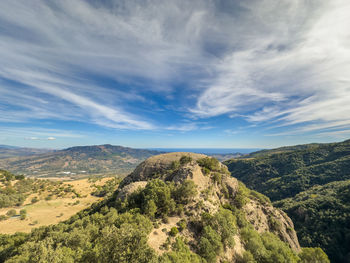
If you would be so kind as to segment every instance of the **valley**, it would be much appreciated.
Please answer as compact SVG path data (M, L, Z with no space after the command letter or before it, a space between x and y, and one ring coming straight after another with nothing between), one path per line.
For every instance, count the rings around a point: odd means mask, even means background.
M10 158L0 159L0 168L4 169L16 174L22 174L28 177L64 177L74 179L85 178L91 175L99 174L105 176L117 174L125 176L133 170L139 163L147 158L160 152L151 150L137 149L119 146L107 145L98 145L96 146L85 146L73 147L66 149L40 154L35 154L24 156L19 156Z

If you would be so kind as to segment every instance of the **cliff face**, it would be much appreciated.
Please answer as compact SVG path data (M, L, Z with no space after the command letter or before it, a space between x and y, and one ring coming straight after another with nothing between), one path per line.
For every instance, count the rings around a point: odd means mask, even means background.
M285 213L278 209L273 207L266 197L256 192L249 190L235 178L231 177L226 166L213 159L200 154L184 153L168 153L151 157L142 163L128 176L121 183L117 199L125 200L132 193L145 187L149 181L157 179L177 185L183 184L186 181L193 181L197 190L195 194L188 203L184 204L183 209L184 213L170 216L165 222L160 220L157 221L158 228L154 229L149 236L149 245L153 248L160 254L168 251L165 249L161 249L162 244L168 240L167 233L172 228L177 226L181 220L188 223L188 227L178 234L186 239L191 250L195 252L198 247L200 236L200 232L196 227L195 222L200 222L203 218L203 213L207 213L213 215L219 212L223 207L244 216L248 226L252 228L258 233L270 232L275 234L280 240L286 243L295 252L299 252L300 248L299 244L292 221ZM217 263L224 260L235 261L242 256L246 248L247 241L241 236L241 227L237 219L237 223L232 223L232 228L237 229L233 237L235 246L224 246L224 250L217 258Z

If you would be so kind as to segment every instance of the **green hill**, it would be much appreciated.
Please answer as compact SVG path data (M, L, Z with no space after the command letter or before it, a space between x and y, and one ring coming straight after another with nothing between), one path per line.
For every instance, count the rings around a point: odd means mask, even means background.
M306 145L303 150L299 150L300 146L296 146L296 150L292 151L290 146L289 151L276 153L276 150L266 151L264 156L259 154L256 158L240 159L234 159L224 162L228 167L232 175L242 181L249 187L269 196L273 201L293 196L315 185L322 185L334 181L350 179L350 140L339 143Z
M245 183L249 187L268 196L274 202L279 205L294 219L296 230L301 240L301 244L305 246L321 246L327 253L334 262L346 262L344 258L348 257L350 250L347 242L348 238L343 236L347 229L343 223L344 218L350 222L350 220L344 200L339 195L332 195L331 191L323 189L329 189L329 185L343 189L341 185L346 185L346 180L350 180L350 140L338 143L320 144L314 144L291 147L284 147L251 154L244 159L234 159L224 162L227 166L232 176L237 178ZM313 221L308 223L318 227L317 231L311 227L306 227L289 207L285 204L291 200L298 200L299 196L304 196L309 194L317 195L318 190L323 199L318 198L314 199ZM322 214L329 212L327 203L326 205L324 200L332 200L338 204L344 204L334 206L332 212L334 215L331 220ZM294 210L303 210L303 202L295 201L293 204Z
M318 248L301 249L291 221L285 213L273 207L267 197L248 189L234 178L230 177L227 168L214 159L199 154L171 153L152 157L143 162L127 177L123 180L114 195L77 214L65 222L33 230L30 234L0 235L0 261L9 263L16 262L141 262L182 263L251 262L306 262L329 262L326 255Z

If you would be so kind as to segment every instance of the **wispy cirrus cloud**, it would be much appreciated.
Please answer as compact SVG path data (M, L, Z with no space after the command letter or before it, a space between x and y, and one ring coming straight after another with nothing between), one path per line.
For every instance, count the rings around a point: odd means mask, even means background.
M344 129L349 128L350 94L350 34L348 30L350 5L346 0L323 1L315 0L278 1L268 0L226 1L165 1L153 0L145 2L136 0L126 1L43 1L5 0L0 2L0 122L30 122L34 120L60 120L92 123L106 128L141 130L171 130L183 132L219 125L216 118L226 117L224 130L232 130L229 124L237 118L259 127L268 125L272 128L303 125L294 129L299 132L322 131L336 127Z
M350 55L350 33L346 28L350 21L348 14L350 10L350 2L338 0L321 4L317 1L296 1L290 2L260 1L248 1L243 4L247 11L248 16L240 21L240 28L236 32L243 31L238 40L241 44L239 49L228 53L216 67L217 73L215 77L208 81L204 91L199 96L196 107L192 108L192 112L200 117L215 116L226 114L238 113L249 122L262 123L270 121L277 122L284 126L299 124L307 125L304 130L332 128L335 122L347 122L349 118L350 84L348 80Z

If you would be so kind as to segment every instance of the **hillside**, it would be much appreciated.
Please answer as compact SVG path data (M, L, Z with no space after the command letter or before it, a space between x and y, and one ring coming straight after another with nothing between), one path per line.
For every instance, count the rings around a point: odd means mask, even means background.
M27 156L51 152L54 150L46 149L31 148L17 147L4 145L0 145L0 159L10 158L12 157Z
M304 150L299 150L297 145L297 150L277 153L272 153L269 150L266 155L260 155L256 158L242 159L234 159L224 162L228 167L232 175L245 183L249 187L269 196L274 201L293 196L315 185L322 185L330 182L350 179L350 140L339 143L306 145Z
M343 198L329 190L330 186L339 189L345 189L346 183L350 178L350 140L338 143L319 144L282 148L261 152L257 155L252 154L246 159L233 159L225 162L232 176L241 180L249 187L266 195L292 217L296 223L295 228L303 246L321 246L334 262L344 262L350 252L346 234L348 226L344 226L343 220L350 221L347 207ZM314 218L306 223L296 216L295 211L303 211L306 209L310 214L306 218ZM300 199L302 195L309 201L303 203ZM334 205L331 211L328 207ZM292 202L293 209L289 206ZM307 204L312 206L307 209Z
M63 150L37 155L9 158L0 160L0 168L8 170L16 174L23 174L27 176L44 177L69 177L74 178L85 177L89 174L112 174L125 175L129 173L141 162L152 155L159 154L159 152L155 151L140 149L136 149L119 146L107 145L99 145L97 146L84 146L74 147Z
M199 154L179 153L171 153L152 157L143 162L128 176L120 184L119 188L113 196L72 217L68 221L52 226L33 230L31 234L18 234L11 236L0 236L0 260L7 262L111 262L205 262L209 263L224 262L329 262L326 255L318 248L301 249L292 222L285 213L273 207L267 197L248 189L234 178L230 177L226 167L214 159Z
M293 221L300 237L300 241L303 246L319 246L324 248L332 257L335 262L347 262L350 258L350 180L334 182L321 186L315 186L304 192L299 193L295 197L282 200L274 203L277 206L286 211Z

